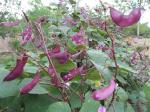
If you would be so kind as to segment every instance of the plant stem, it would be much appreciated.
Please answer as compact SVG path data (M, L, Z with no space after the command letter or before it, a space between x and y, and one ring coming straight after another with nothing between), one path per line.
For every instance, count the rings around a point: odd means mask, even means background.
M105 24L105 30L111 41L111 51L113 55L113 59L115 64L115 70L114 79L116 82L116 78L118 73L118 66L116 57L115 52L115 40L114 35L109 32L107 27ZM116 90L114 90L112 98L108 106L107 110L110 110L108 109L112 106L115 99L115 94ZM102 6L105 13L105 16L106 14L106 9L104 5L101 0L99 0ZM106 16L105 17L105 23L106 21Z

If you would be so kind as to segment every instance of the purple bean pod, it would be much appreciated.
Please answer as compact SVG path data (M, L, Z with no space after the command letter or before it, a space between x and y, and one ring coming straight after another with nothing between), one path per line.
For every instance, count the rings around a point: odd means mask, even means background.
M4 79L4 81L10 81L16 79L17 77L21 76L22 73L25 65L27 63L28 57L26 54L23 54L22 59L17 59L16 65L12 70Z
M135 8L129 13L131 14L125 15L121 12L111 7L110 8L110 14L113 22L117 25L121 27L127 27L137 23L140 19L141 17L141 8Z
M63 80L66 81L70 81L71 80L78 75L81 74L85 73L86 71L84 66L80 66L82 67L71 69L73 70L70 70L68 74L63 77Z
M28 93L36 86L40 79L40 75L39 72L37 72L31 82L28 83L21 88L20 91L21 94L27 94Z
M114 80L112 79L107 87L102 88L98 90L95 90L94 93L93 91L91 96L94 100L98 101L101 100L105 100L106 99L112 95L116 87L116 84Z
M8 22L2 22L1 21L0 26L11 27L18 26L20 22L18 21L12 21Z

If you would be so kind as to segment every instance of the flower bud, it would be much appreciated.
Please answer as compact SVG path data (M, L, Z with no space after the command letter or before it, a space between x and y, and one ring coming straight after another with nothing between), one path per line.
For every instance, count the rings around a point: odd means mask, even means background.
M98 108L98 112L106 112L106 107L102 107L104 106Z
M62 52L60 49L61 49L60 46L56 46L53 50L48 52L48 55L53 58L56 58L58 60L60 64L64 64L68 61L69 57L69 54L66 50Z
M85 35L83 29L81 28L80 32L78 32L75 34L71 36L71 40L77 45L85 45L86 43L86 39L84 37Z

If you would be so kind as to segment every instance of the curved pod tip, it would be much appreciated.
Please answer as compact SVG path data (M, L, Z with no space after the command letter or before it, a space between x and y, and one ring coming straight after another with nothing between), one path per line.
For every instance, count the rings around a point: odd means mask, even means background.
M27 94L28 93L36 86L40 79L40 75L39 72L37 72L32 80L21 88L20 91L21 94Z
M96 90L93 92L92 92L91 96L94 100L99 101L100 100L104 100L111 96L116 88L116 84L114 80L112 79L107 87L102 88L98 90Z
M23 54L21 58L22 59L17 59L16 64L16 65L10 72L3 80L4 81L10 81L15 79L19 77L19 75L20 77L24 69L25 64L27 63L28 57L26 54Z

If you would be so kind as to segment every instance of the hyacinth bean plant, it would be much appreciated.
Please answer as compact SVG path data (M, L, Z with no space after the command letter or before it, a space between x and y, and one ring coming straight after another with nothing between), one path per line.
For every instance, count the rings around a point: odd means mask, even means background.
M15 100L8 105L3 102L6 111L19 112L149 112L148 107L150 104L150 97L148 98L144 88L150 88L149 83L148 70L149 72L149 62L146 56L142 52L142 50L134 49L123 41L122 29L129 27L132 25L137 24L141 17L141 6L137 5L131 9L132 11L127 15L120 11L114 7L100 1L100 6L96 8L93 12L86 8L77 8L76 2L70 0L70 4L72 7L71 12L66 9L68 2L61 0L59 4L55 5L55 9L56 17L51 18L50 15L44 15L39 17L34 20L30 19L27 13L23 12L22 11L23 19L14 21L2 22L0 24L1 27L19 27L19 24L24 24L17 40L19 43L17 47L14 51L15 59L11 65L11 66L2 67L3 75L1 77L1 83L0 94L0 98L8 100Z

